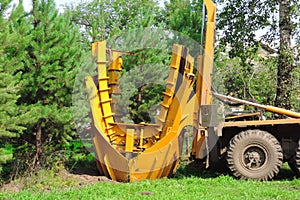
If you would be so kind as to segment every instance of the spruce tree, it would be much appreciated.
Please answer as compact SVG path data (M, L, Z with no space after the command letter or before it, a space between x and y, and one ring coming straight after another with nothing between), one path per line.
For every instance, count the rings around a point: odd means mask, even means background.
M32 25L30 31L31 41L24 53L25 57L23 60L24 66L22 70L21 80L23 85L20 92L21 96L19 100L19 104L28 109L31 115L28 121L28 128L26 134L23 135L25 140L34 145L35 152L33 164L42 165L41 157L46 149L52 148L53 151L56 146L68 141L75 134L72 117L71 104L73 85L78 67L81 63L82 47L80 41L80 34L77 26L71 23L69 15L63 14L59 14L56 8L53 0L32 0L32 9L29 16L29 20Z

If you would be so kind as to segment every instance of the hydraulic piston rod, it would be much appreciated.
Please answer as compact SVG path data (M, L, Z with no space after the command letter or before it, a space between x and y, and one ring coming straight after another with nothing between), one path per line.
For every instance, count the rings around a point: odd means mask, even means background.
M218 98L225 99L233 102L240 103L246 105L253 106L257 108L263 109L270 112L284 115L295 118L300 118L300 113L294 112L286 109L280 108L273 106L265 105L248 101L239 99L237 98L225 95L219 94L215 92L213 92L212 95Z

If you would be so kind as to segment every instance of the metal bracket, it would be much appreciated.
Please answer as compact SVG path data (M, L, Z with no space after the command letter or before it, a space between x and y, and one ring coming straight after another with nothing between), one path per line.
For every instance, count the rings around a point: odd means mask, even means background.
M201 112L202 126L207 127L214 127L218 126L218 120L217 109L217 105L213 104L209 105L202 105L201 108Z

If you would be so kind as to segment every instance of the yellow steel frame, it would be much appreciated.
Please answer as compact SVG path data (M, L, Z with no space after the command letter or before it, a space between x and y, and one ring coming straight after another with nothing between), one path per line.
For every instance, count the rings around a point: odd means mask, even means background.
M212 75L214 59L214 45L215 31L216 11L216 7L214 3L210 0L203 0L206 6L207 14L206 30L205 39L205 45L203 55L199 55L198 60L198 64L197 68L198 68L196 88L196 95L197 99L196 103L200 109L197 109L194 115L194 124L195 130L193 143L192 148L192 155L196 158L203 158L203 153L202 155L201 149L203 146L206 131L206 127L203 127L201 123L201 105L208 105L212 104L212 98L211 87Z
M96 60L98 68L98 88L90 75L86 77L86 85L89 95L93 120L94 144L98 161L98 166L105 175L115 180L122 181L134 181L144 179L153 179L168 176L175 171L179 163L181 141L180 140L180 135L185 126L191 125L200 130L206 128L201 126L199 116L200 116L199 109L203 105L212 103L211 89L211 75L213 66L214 46L215 6L211 0L204 0L207 8L208 14L206 37L205 54L199 57L198 68L200 72L197 76L196 95L189 97L193 92L194 76L193 72L194 62L194 58L189 55L187 48L181 45L174 45L167 84L158 120L158 124L123 124L115 121L116 116L111 110L116 110L115 105L111 98L111 94L119 94L118 82L122 67L122 63L121 52L107 50L105 41L97 42L92 44L92 55ZM193 143L193 152L198 155L203 142L203 132L198 132ZM179 71L180 65L184 64L183 71ZM179 76L182 76L182 83L177 81ZM107 60L107 52L110 56Z
M172 174L179 164L180 150L180 145L179 136L184 127L188 125L193 125L193 117L195 109L195 96L188 101L189 96L193 91L194 76L192 73L194 63L194 59L188 54L188 49L180 45L174 45L167 86L161 108L161 113L158 119L159 124L124 124L114 122L111 108L110 89L108 86L114 84L113 86L117 87L116 81L110 82L110 78L106 76L106 69L107 65L104 54L107 52L105 41L93 44L93 55L96 59L98 64L98 89L94 83L92 77L86 77L86 82L87 88L90 92L90 100L91 108L94 124L94 142L96 151L96 155L99 162L98 166L105 175L115 180L124 181L133 181L143 179L154 179ZM179 71L179 67L181 63L181 59L185 59L183 70L183 76ZM182 75L184 80L181 84L177 86L177 78ZM186 56L182 58L182 49L185 48ZM113 71L114 67L108 65L108 72ZM130 158L130 154L139 154L134 158ZM178 90L175 95L175 87ZM117 70L122 70L119 66Z

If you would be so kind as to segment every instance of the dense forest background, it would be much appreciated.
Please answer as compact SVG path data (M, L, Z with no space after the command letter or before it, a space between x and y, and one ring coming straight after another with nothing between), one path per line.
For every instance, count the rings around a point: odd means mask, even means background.
M89 156L76 131L72 114L72 92L76 75L90 54L91 42L107 39L126 30L140 28L155 27L177 31L201 43L203 2L199 0L170 0L160 7L158 1L134 0L101 0L79 1L74 4L64 5L64 12L59 12L53 0L32 0L32 7L30 11L25 11L21 0L18 5L13 6L10 0L0 0L0 104L0 177L1 181L17 178L27 173L42 169L66 168L71 166L77 156ZM214 81L222 93L245 99L251 99L263 104L275 105L289 109L300 110L299 88L300 84L299 58L300 36L299 31L300 25L299 2L282 0L245 0L229 1L217 0L218 11ZM153 99L159 101L160 88L143 88L145 101L130 106L137 122L145 120L142 115L153 103ZM150 58L155 59L162 61L160 56ZM134 62L140 62L138 57ZM153 55L157 53L149 52Z

